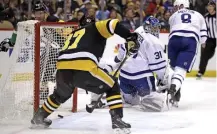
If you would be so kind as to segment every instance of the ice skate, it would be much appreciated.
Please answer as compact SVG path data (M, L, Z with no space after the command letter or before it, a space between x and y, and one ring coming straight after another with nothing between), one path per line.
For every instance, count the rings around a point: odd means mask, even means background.
M130 130L131 126L130 124L123 121L122 122L122 117L118 114L117 114L115 110L110 110L111 117L112 123L112 129L113 129L115 134L130 134L131 132Z
M178 103L180 100L181 96L180 89L176 92L176 88L175 90L176 86L177 85L172 84L169 90L168 89L167 102L167 106L170 107L178 107Z
M31 128L34 129L39 129L48 128L52 123L52 121L46 118L45 117L47 113L44 112L43 109L40 108L36 113L31 121L31 125L32 123Z
M181 92L179 91L182 89L179 89L176 93L174 97L174 102L173 106L176 107L178 107L178 104L180 100L181 96Z

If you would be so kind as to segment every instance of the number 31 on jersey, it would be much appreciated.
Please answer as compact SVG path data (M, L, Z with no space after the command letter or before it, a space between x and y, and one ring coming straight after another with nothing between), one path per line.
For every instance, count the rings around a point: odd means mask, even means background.
M77 31L73 34L70 34L68 38L65 43L64 48L63 46L62 51L68 49L72 49L77 48L77 46L80 40L85 33L85 28L84 28L82 29L81 29Z

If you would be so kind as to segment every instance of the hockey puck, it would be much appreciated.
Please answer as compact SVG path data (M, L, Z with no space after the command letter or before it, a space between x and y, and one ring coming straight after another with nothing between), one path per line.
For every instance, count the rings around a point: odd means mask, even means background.
M60 118L63 118L64 116L58 114L59 119Z

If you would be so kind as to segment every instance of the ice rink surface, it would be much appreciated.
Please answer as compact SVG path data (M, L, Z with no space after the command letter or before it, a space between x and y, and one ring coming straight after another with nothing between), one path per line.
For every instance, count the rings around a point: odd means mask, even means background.
M195 78L187 78L184 83L182 90L182 96L180 104L178 109L173 109L168 111L166 106L163 112L157 113L145 112L141 111L138 107L132 108L128 108L130 107L124 109L124 121L131 123L132 127L132 134L198 134L217 134L217 113L216 100L217 96L216 91L216 79L210 78L205 78L202 80L195 80ZM108 113L108 109L95 110L92 114L87 113L84 109L86 103L88 99L87 95L79 95L79 107L83 107L83 109L81 108L78 113L61 112L57 112L51 116L53 123L49 129L35 130L29 129L27 125L0 125L0 134L112 134L110 116ZM57 118L57 114L65 115L63 119Z

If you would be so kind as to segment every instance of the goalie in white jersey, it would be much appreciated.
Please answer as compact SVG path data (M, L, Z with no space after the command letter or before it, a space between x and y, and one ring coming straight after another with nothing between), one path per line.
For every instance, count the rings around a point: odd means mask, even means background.
M135 31L139 35L138 39L140 43L140 48L138 53L129 57L126 61L121 69L119 78L120 82L120 86L122 93L123 98L126 103L133 105L140 105L143 110L148 111L161 111L163 107L164 98L161 94L156 92L154 72L157 76L157 80L162 82L160 83L164 85L167 84L167 80L163 78L165 78L165 72L167 68L167 61L166 56L164 52L163 45L158 38L160 29L160 25L159 20L153 17L150 17L145 21L144 25L139 27ZM120 45L118 54L115 58L115 64L111 69L111 66L107 66L105 69L109 72L113 71L113 68L116 69L121 61L126 55L126 50L123 45Z
M170 31L168 49L168 57L170 60L170 64L171 66L174 70L174 74L172 78L171 85L170 89L168 90L169 104L177 104L179 101L181 96L180 92L181 86L186 76L186 73L191 71L192 68L196 58L197 52L199 45L205 43L205 42L207 38L207 30L205 21L202 15L199 13L195 11L187 9L189 8L189 1L187 0L176 0L174 3L174 7L175 7L177 11L170 17L169 21L170 27Z

